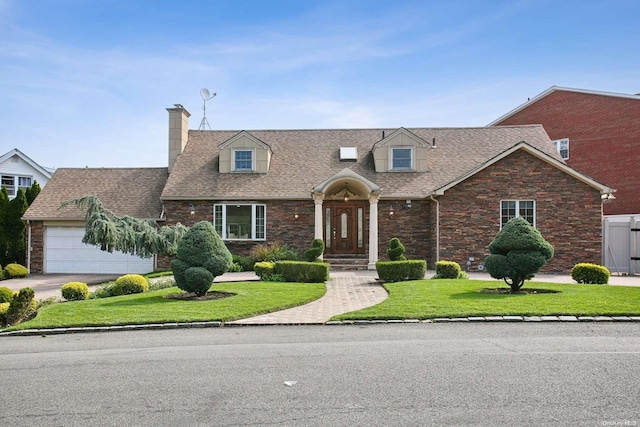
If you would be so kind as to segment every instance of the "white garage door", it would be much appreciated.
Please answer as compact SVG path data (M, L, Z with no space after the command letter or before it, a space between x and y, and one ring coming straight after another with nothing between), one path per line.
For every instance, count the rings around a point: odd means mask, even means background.
M146 259L115 251L111 253L101 250L95 246L83 244L82 239L85 232L84 228L60 227L45 227L45 249L44 253L45 273L85 273L108 274L145 273L153 271L153 258Z

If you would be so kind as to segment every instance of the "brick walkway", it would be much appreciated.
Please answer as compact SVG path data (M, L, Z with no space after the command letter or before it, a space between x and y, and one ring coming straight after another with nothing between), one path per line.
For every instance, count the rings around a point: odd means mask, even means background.
M331 272L331 280L327 282L327 292L323 297L306 305L227 323L228 324L244 325L323 324L335 315L357 310L375 305L385 300L388 296L386 290L374 279L378 275L353 272Z

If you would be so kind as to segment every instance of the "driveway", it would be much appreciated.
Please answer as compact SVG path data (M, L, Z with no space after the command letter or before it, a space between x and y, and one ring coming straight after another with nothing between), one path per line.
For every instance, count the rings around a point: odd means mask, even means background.
M110 281L114 281L121 275L107 274L34 274L23 278L0 281L0 286L7 287L15 291L19 290L26 287L31 287L35 292L35 296L36 300L52 297L61 297L60 289L63 284L74 281L86 283L93 289L96 285Z

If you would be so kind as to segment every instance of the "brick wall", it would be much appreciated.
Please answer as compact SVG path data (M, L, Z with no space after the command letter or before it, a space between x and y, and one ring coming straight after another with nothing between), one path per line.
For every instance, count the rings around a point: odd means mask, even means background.
M615 199L604 205L604 215L640 213L640 104L640 100L564 91L555 91L502 121L498 125L542 124L552 140L570 138L568 165L580 172L600 182L616 189Z
M435 260L432 256L431 246L432 225L431 218L431 202L427 200L412 200L411 207L407 207L406 200L393 201L381 200L378 205L379 253L379 260L388 260L386 253L390 240L394 237L398 237L406 249L405 256L410 259L419 259L426 260L429 268L434 268ZM393 207L393 215L389 215Z
M500 161L449 190L440 199L440 231L441 259L459 262L464 268L469 257L475 257L470 269L477 270L477 265L484 262L484 258L489 255L488 246L500 229L500 200L536 200L536 226L546 240L555 247L555 255L541 271L568 273L577 262L601 263L601 205L599 192L529 154L523 151L519 151Z
M275 201L261 202L266 204L266 241L252 241L228 240L224 242L233 255L247 256L253 247L260 244L275 242L282 242L291 248L301 252L311 247L311 243L314 237L314 203L311 199L307 201ZM200 221L206 221L213 222L213 201L165 201L165 210L167 219L166 224L171 226L179 222L187 226L191 226ZM159 257L158 268L163 269L169 267L170 258L166 257ZM195 214L190 214L190 208L192 204L195 208ZM298 218L294 218L297 212Z

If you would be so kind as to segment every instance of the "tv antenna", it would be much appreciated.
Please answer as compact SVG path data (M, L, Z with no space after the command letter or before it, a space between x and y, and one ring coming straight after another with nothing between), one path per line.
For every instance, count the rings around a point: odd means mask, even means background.
M198 129L199 130L206 130L206 126L207 127L211 130L211 128L206 117L206 101L207 101L213 98L217 95L216 93L210 94L209 90L206 88L202 88L200 91L200 96L202 97L203 101L203 118Z

